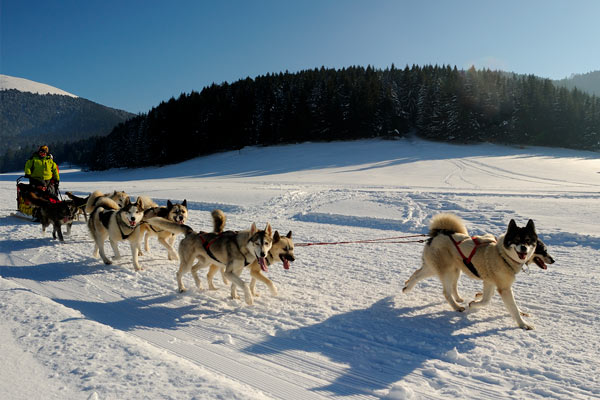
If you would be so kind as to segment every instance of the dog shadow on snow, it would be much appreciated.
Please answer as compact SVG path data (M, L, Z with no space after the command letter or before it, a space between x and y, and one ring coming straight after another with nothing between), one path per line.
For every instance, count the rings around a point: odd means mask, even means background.
M189 304L177 306L173 306L173 302L178 298L178 294L170 294L161 296L139 296L121 299L111 302L100 302L66 299L52 299L69 308L77 310L86 318L122 331L132 331L138 329L157 329L174 330L182 327L193 321L197 321L200 316L204 318L218 317L223 314L222 312L199 309L197 304Z
M474 349L476 337L492 335L506 329L501 327L483 332L461 333L476 324L465 315L440 309L439 303L422 306L397 308L392 296L374 303L371 307L333 316L318 324L280 332L243 350L247 353L257 356L263 355L274 358L290 356L290 351L298 351L298 361L301 365L306 362L306 368L315 368L315 375L331 383L312 390L328 392L337 396L372 394L376 391L388 388L430 360L457 362L460 355ZM326 367L316 367L317 362L305 361L302 352L319 354L335 363L344 365L341 375L337 376Z

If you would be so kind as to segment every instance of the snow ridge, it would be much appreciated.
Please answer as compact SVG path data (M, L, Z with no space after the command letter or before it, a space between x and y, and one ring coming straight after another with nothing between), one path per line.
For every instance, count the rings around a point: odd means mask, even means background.
M52 86L22 78L14 77L0 74L0 90L6 90L15 89L22 92L28 92L42 95L49 94L62 95L77 98L78 96Z

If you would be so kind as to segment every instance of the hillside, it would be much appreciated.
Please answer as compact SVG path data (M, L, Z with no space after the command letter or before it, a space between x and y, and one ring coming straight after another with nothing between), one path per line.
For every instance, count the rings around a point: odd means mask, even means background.
M594 71L589 73L581 74L574 74L568 78L563 79L554 81L555 85L564 87L568 89L572 89L576 88L587 93L600 97L600 71Z
M82 153L89 152L95 137L108 135L117 125L131 118L133 114L101 105L54 87L25 79L0 74L0 136L3 146L0 156L0 171L11 171L20 169L32 151L38 147L40 143L51 145L53 153L63 161L77 162L87 156ZM76 144L73 148L68 148L69 144Z
M39 138L52 141L74 141L100 135L107 135L119 123L133 116L127 112L110 108L82 98L56 94L36 94L28 92L23 92L13 89L0 91L0 124L3 128L0 132L0 138L10 147L26 144Z
M477 143L486 142L516 145L537 145L592 150L600 150L600 101L584 93L555 87L550 80L487 70L460 70L446 66L415 66L398 69L393 66L386 70L358 67L339 69L322 68L291 73L271 74L208 87L199 92L192 92L162 103L147 113L120 125L94 149L88 165L93 169L171 164L202 155L256 145L377 138L397 138L414 134L425 139L458 143ZM133 144L135 152L120 145L125 141Z

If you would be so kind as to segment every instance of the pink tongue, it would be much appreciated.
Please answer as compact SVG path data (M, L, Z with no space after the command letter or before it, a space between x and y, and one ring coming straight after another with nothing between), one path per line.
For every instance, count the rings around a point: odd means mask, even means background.
M258 262L263 272L268 272L268 269L265 262L265 258L264 257L260 257L259 259L258 257Z
M284 259L283 262L284 269L286 269L286 270L290 268L290 264L288 260L286 259Z
M130 221L130 226L134 227L136 224L136 222L134 221Z
M527 255L527 253L523 253L517 252L518 255L520 259L525 259Z

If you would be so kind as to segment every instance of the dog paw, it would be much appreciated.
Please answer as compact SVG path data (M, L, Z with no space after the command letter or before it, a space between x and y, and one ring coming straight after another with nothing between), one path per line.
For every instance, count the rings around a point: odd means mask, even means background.
M112 261L110 260L103 260L104 264L109 265L113 264L112 263Z
M475 295L476 298L482 297L483 295L483 293L481 292L477 292Z
M180 288L178 289L179 293L183 293L187 292L187 288Z
M405 293L409 291L408 286L407 288L406 286L402 288L402 292Z
M464 299L460 297L456 297L458 298L455 298L456 302L460 303L464 302Z
M460 312L464 312L466 309L467 308L461 306L457 308L456 311Z
M523 323L524 324L520 324L519 327L525 330L534 330L534 327L531 325Z

